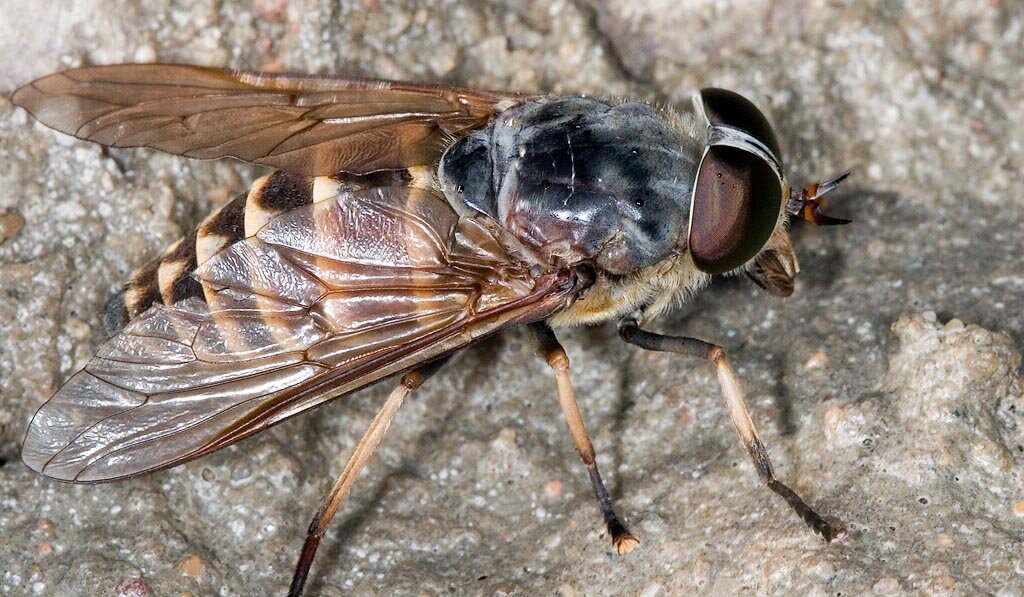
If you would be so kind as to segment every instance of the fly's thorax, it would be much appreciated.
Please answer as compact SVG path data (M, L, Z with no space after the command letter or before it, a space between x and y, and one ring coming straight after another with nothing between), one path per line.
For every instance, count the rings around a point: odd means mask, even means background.
M439 173L443 190L456 210L486 214L550 264L572 265L585 262L613 276L626 276L660 263L676 252L685 240L693 182L700 155L699 141L682 126L646 103L634 102L612 104L582 97L560 97L538 102L528 102L504 112L491 126L455 142L442 157Z

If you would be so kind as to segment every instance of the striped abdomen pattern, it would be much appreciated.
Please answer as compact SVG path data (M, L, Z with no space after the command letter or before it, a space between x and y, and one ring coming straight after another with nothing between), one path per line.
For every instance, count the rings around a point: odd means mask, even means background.
M269 221L286 211L333 197L342 192L374 187L416 184L430 184L426 169L386 171L360 176L345 174L330 176L307 177L280 170L256 180L249 189L209 215L193 232L172 245L160 256L134 272L122 290L109 301L105 310L105 322L108 334L119 332L127 323L156 303L171 304L193 297L206 300L203 287L191 276L197 267L233 243L253 235Z

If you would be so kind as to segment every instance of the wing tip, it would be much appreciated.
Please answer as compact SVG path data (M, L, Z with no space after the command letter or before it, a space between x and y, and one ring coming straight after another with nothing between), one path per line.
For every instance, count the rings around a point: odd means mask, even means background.
M71 470L57 466L53 466L53 457L40 453L34 453L30 448L26 447L22 449L21 460L33 472L46 479L63 483L76 484L95 484L122 479L125 476L113 478L89 478L87 467L85 469Z
M43 477L54 480L73 483L74 479L56 475L51 471L47 471L51 457L32 449L28 444L27 438L21 453L21 459L24 465L37 474Z
M68 119L68 98L62 93L41 88L40 85L52 85L53 80L59 78L66 78L64 72L47 75L33 80L16 89L10 97L10 101L16 106L25 110L39 123L52 130L82 139L77 130L77 123L72 119Z
M28 452L27 450L23 449L21 456L22 463L35 473L46 476L44 472L45 467L45 463L41 463L33 458Z
M40 92L34 87L35 81L33 81L25 84L16 89L11 96L10 100L14 105L24 109L34 114L31 106L33 103L32 98L37 97Z
M52 99L54 96L50 94L54 86L60 84L55 82L61 79L65 79L73 83L75 82L74 78L69 76L75 69L45 74L35 78L16 89L11 96L12 103L27 110L35 116L39 109L46 101L48 97Z

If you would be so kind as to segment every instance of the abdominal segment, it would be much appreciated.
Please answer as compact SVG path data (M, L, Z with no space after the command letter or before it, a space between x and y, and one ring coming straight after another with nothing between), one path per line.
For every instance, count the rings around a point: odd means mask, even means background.
M407 185L421 176L408 170L380 172L361 176L347 174L313 177L278 171L257 179L246 192L240 194L205 218L193 232L171 245L160 256L133 272L123 289L111 298L105 308L104 320L108 335L116 334L128 323L155 304L170 305L193 297L203 301L215 300L211 292L194 279L193 271L222 250L241 240L256 234L266 223L286 211L333 197L342 192L381 186Z

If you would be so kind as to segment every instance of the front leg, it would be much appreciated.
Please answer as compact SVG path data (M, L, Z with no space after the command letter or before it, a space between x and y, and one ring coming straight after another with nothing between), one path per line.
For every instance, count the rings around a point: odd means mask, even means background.
M540 353L554 372L559 403L566 418L576 448L588 472L592 486L604 519L616 553L620 555L630 552L639 544L639 539L627 529L615 513L613 504L599 472L594 449L583 422L569 374L569 359L550 327L544 323L536 323L531 326L538 341Z
M695 338L668 336L641 330L636 319L628 316L619 322L619 334L623 340L646 350L668 352L703 358L715 364L719 381L732 421L752 460L760 478L770 489L782 497L805 521L812 528L828 542L845 539L847 533L843 528L830 524L814 511L791 489L776 478L766 449L758 436L745 404L739 381L722 347Z

